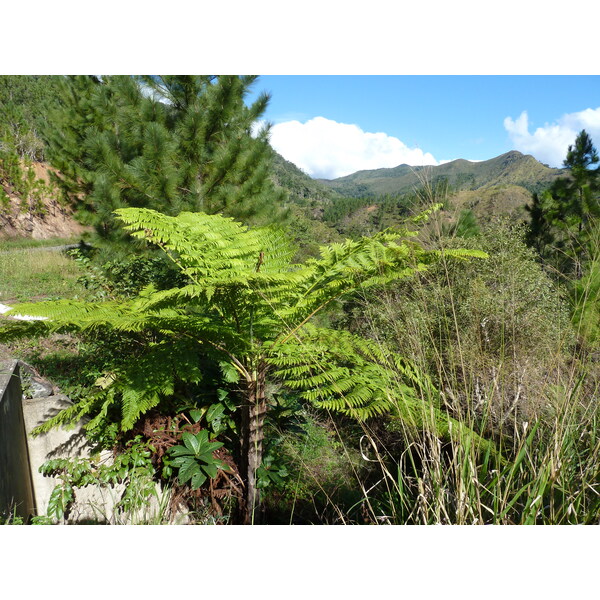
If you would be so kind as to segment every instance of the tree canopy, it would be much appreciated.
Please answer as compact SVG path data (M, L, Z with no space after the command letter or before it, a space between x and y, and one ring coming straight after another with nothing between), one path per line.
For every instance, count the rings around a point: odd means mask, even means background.
M569 170L569 175L556 180L549 189L540 194L534 194L532 204L526 208L531 216L530 234L529 238L530 244L547 255L553 254L560 270L571 270L577 279L581 278L583 271L583 264L590 259L591 242L600 212L600 189L597 165L600 159L588 133L583 129L576 138L575 143L569 146L563 165Z
M52 165L58 169L57 177L65 193L78 204L80 216L101 234L110 237L115 231L114 210L129 206L149 208L173 215L183 211L201 211L209 214L220 213L250 222L273 220L283 213L285 196L275 188L269 177L270 148L267 141L268 126L255 130L270 98L262 93L252 105L246 105L247 95L256 78L248 76L73 76L61 81L60 106L52 113L46 133Z

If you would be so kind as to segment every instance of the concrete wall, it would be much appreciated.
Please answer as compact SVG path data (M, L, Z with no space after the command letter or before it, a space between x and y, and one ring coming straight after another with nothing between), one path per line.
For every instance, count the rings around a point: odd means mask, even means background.
M45 477L39 471L39 467L50 458L61 458L90 457L90 448L80 422L74 428L60 427L35 437L30 434L33 429L72 404L69 398L61 394L35 398L23 398L18 360L0 361L0 516L7 517L17 515L26 519L30 516L46 514L50 496L58 480L52 477ZM156 522L169 504L169 491L156 486L155 495L139 510L124 515L115 513L114 508L125 490L124 484L108 488L91 485L76 490L74 503L67 517L60 522L67 524L90 523L127 524ZM172 515L172 523L188 523L187 514ZM112 462L112 452L104 451L100 456L100 462Z
M22 393L18 361L14 360L0 361L0 516L6 518L16 514L26 519L34 513L35 500L29 463L27 437L24 421L22 403Z

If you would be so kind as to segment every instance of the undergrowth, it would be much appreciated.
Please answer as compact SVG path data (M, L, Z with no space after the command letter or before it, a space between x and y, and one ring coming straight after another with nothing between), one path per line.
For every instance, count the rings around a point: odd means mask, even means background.
M522 229L501 223L484 229L466 240L448 238L445 231L430 237L439 249L469 246L490 254L484 263L441 264L407 284L345 303L330 319L331 325L356 332L411 359L433 383L420 389L422 411L412 423L398 417L394 412L361 422L305 407L293 393L275 390L271 396L273 417L257 482L263 498L261 522L277 524L600 524L600 427L598 350L596 328L581 325L583 313L588 323L597 321L596 277L585 277L574 284L575 294L549 277L533 253L524 246ZM62 338L49 345L23 344L19 349L77 400L102 375L115 352L135 352L135 334L128 341L121 336L102 340ZM225 502L218 513L198 495L198 503L187 506L195 523L228 523L233 504ZM208 426L226 441L229 432L216 421L199 423L193 434ZM427 407L440 406L448 417L445 430L440 428L439 415ZM125 279L122 294L136 287L136 280ZM141 264L140 277L145 278L153 269ZM132 468L126 474L130 482L139 483ZM146 497L134 486L131 491L139 501ZM164 513L153 522L167 522ZM183 443L176 436L169 443ZM183 492L191 499L193 489Z

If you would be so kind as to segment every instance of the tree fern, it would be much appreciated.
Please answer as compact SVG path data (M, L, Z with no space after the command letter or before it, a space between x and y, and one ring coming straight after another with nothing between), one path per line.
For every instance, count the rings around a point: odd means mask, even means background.
M319 257L298 265L291 263L292 251L284 236L274 228L248 228L224 216L185 212L174 218L145 208L123 208L115 211L131 235L162 248L187 276L188 282L180 287L160 292L149 286L136 299L93 303L62 301L18 306L17 311L48 317L46 321L4 323L0 338L63 330L102 332L111 330L144 335L145 349L137 358L114 369L97 398L85 404L85 408L99 410L104 415L112 404L121 404L120 427L129 430L140 416L173 394L177 381L194 382L201 380L200 357L207 358L237 374L242 427L239 435L243 459L240 467L247 486L247 519L257 499L254 475L261 461L264 413L268 410L265 387L270 374L301 394L310 403L360 419L391 412L415 427L429 406L437 415L432 424L448 431L447 419L443 421L432 384L409 361L372 342L345 332L313 327L312 318L339 298L396 280L413 276L441 258L440 252L429 251L409 239L415 235L404 227L385 231L372 237L323 247ZM484 257L482 252L458 250L444 253L447 258ZM82 413L74 409L69 414L78 419Z

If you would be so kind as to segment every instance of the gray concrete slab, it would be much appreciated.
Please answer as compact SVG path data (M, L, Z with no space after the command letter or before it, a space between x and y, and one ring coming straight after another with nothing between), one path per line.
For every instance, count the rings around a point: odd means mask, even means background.
M59 479L42 475L39 471L39 467L48 460L56 458L89 458L93 450L85 436L82 421L73 428L61 427L35 437L31 436L31 431L72 404L69 398L60 394L53 396L27 399L23 399L23 412L28 439L31 474L35 493L36 511L38 515L46 515L51 494ZM161 517L168 513L169 492L164 490L157 484L154 489L154 495L137 510L123 514L115 510L115 506L123 496L126 487L122 484L111 487L91 485L75 490L75 500L64 523L72 524L83 523L131 524L157 523L161 521ZM98 457L98 464L110 464L113 459L111 451L103 451ZM173 523L185 523L189 520L184 514L173 515Z
M17 515L25 520L34 513L34 491L29 468L29 461L22 405L22 395L18 361L14 360L0 361L0 516L6 519Z

